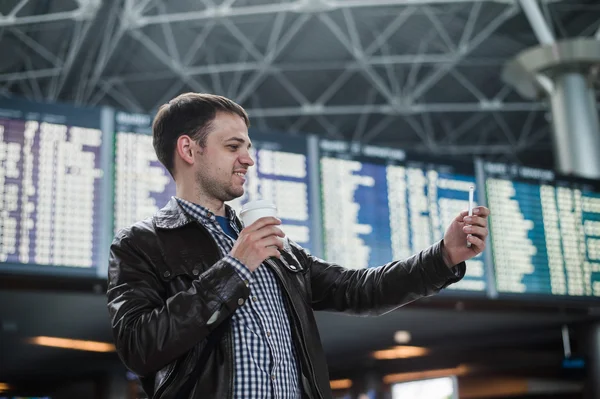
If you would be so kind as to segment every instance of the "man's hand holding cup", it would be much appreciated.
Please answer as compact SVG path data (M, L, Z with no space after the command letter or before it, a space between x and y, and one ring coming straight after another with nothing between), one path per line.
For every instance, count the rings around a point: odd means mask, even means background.
M246 265L251 272L257 269L267 258L272 257L280 258L281 256L279 249L283 249L283 238L286 236L278 226L281 225L281 221L276 217L276 207L272 202L265 200L260 200L246 203L240 212L240 216L245 227L241 232L230 253L230 255L234 257Z

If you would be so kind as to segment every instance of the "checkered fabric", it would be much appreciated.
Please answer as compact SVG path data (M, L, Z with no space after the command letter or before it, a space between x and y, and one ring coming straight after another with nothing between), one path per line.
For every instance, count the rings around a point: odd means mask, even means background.
M175 198L184 210L206 227L218 245L224 260L231 264L250 288L250 297L232 316L232 328L234 348L234 397L248 399L281 398L300 398L299 375L297 356L292 340L290 317L280 286L272 270L264 264L251 273L246 266L229 254L234 244L235 240L224 232L214 215L204 207L179 198ZM237 226L233 221L236 216L231 208L227 206L227 216L233 229L239 234Z

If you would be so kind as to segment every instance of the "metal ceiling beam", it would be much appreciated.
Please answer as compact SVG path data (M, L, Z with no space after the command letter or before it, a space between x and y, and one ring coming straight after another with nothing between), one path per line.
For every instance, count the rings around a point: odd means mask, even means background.
M547 104L534 102L526 102L522 103L496 103L492 104L480 103L438 103L416 104L399 106L392 106L388 104L374 105L333 105L325 106L312 104L307 106L253 109L246 109L251 116L260 117L283 117L309 115L359 115L365 113L390 115L403 114L439 113L495 112L523 112L535 110L548 110Z
M181 63L181 57L179 53L173 31L171 24L162 24L161 26L167 49L170 57L178 61L178 63ZM159 12L166 15L166 6L162 0L156 0L158 5Z
M497 58L462 59L457 61L456 54L410 54L408 55L394 55L369 57L365 59L366 64L373 66L426 64L446 64L472 66L502 65L505 60ZM313 62L275 63L268 66L265 72L310 71L337 70L343 71L347 70L356 71L363 67L357 61L317 61ZM239 62L187 67L183 71L190 76L208 75L218 73L243 72L255 71L261 68L262 62ZM122 82L130 82L170 78L177 76L170 70L154 72L144 72L111 76L104 77L103 81Z
M474 113L468 118L463 121L459 126L454 129L451 129L442 140L442 144L446 145L454 143L461 137L468 132L475 126L484 119L488 114L480 112L478 113Z
M405 7L396 17L382 32L378 34L371 44L364 50L365 55L371 56L372 54L388 42L389 38L402 27L407 20L417 11L417 7Z
M57 57L39 43L24 33L20 29L14 28L8 28L8 31L16 37L24 44L32 50L38 55L46 60L52 64L56 67L62 67L63 61Z
M537 0L519 0L521 6L537 38L542 45L549 45L554 43L555 41L554 35L540 8Z
M438 69L422 80L412 92L409 97L413 100L418 98L426 92L433 86L439 82L449 71L453 67L461 61L465 57L479 46L483 42L488 38L506 21L518 13L518 8L514 6L510 6L497 16L469 42L467 48L457 52L455 57L455 61L450 63L441 65Z
M456 51L456 44L452 40L450 36L440 20L433 12L429 6L424 6L423 9L425 14L429 20L432 24L435 30L442 39L448 50L452 52Z
M28 82L32 91L33 95L33 99L36 101L43 101L43 96L39 83L37 79L29 79ZM27 70L32 70L33 68L31 57L25 55L24 60L25 66Z
M457 81L459 83L468 91L481 102L489 101L489 99L471 82L459 71L455 69L451 69L450 73Z
M120 6L123 4L123 0L114 0L109 13L108 21L104 29L104 33L99 53L95 62L95 66L89 79L83 84L84 86L81 91L80 101L82 102L91 100L92 95L98 84L103 73L126 30L126 25L121 18L120 14L122 10ZM129 2L125 2L125 9L127 9Z
M35 15L17 16L22 9L31 0L20 0L7 15L0 15L0 27L11 27L23 25L55 22L67 20L91 20L95 18L96 12L101 7L101 0L82 0L75 2L78 6L75 10Z
M480 12L482 7L482 2L475 2L472 6L460 40L458 45L458 49L462 51L467 48L467 45L471 38L476 22L479 17Z
M319 115L315 115L314 118L322 125L325 130L327 134L327 137L335 139L343 139L343 136L335 125L329 122L327 118L323 115L321 114Z
M61 68L48 68L46 69L34 70L30 70L23 72L17 72L0 74L0 82L10 82L30 79L34 79L52 77L56 76L60 74L62 70Z
M137 112L143 112L143 110L136 101L134 101L128 96L124 93L117 91L115 87L106 83L102 83L103 89L107 95L111 97L115 101L126 109L131 110Z
M354 130L352 137L352 141L360 141L365 133L370 114L364 112L359 118ZM376 94L376 90L372 88L367 94L365 104L368 105L374 105Z
M62 70L60 75L54 78L51 84L47 99L52 101L56 101L70 75L74 63L80 51L82 46L86 39L93 23L93 21L77 21L75 29L62 66Z
M234 19L239 17L243 17L261 15L266 15L283 12L292 12L301 13L307 11L312 11L316 8L322 11L328 11L342 9L366 7L401 6L414 6L457 3L492 2L497 3L514 4L517 0L354 0L332 1L322 0L316 5L312 1L298 0L293 2L268 4L240 7L232 7L225 5L209 7L201 11L191 12L173 13L166 15L159 15L145 16L136 10L132 10L138 14L135 23L137 27L145 26L154 24L178 22L210 20L225 18Z
M461 3L484 2L499 3L512 4L517 0L334 0L325 2L333 8L350 7L361 7L384 6L390 6L399 5L403 6L414 5L425 5L446 4Z
M533 124L538 114L537 112L531 111L527 117L524 123L519 136L518 143L519 145L523 145L525 144L532 133L533 129Z
M501 131L511 146L512 144L515 148L517 144L517 140L514 135L512 131L506 122L503 116L501 115L497 112L492 112L493 117L497 123Z
M515 151L523 151L529 149L543 149L550 148L550 144L546 145L533 146L515 150L515 148L508 144L496 144L474 145L456 145L444 146L441 148L432 149L424 145L412 145L404 146L396 144L394 146L410 151L426 152L429 154L433 153L448 155L483 155L500 154L511 155L515 153Z
M277 24L273 27L269 42L274 42L268 46L270 49L265 56L261 66L246 85L241 93L235 96L236 100L241 103L260 85L272 64L281 52L288 46L291 41L298 33L310 18L311 18L309 14L303 14L298 17L282 37L276 41L274 40L278 36L275 31L280 29Z
M185 74L184 68L178 60L172 59L153 41L140 30L132 30L128 33L141 44L160 61L171 70L183 81L193 89L199 92L207 92L208 90L200 83L188 75Z
M50 14L36 15L23 17L9 16L0 16L0 27L19 26L17 25L35 24L53 22L76 19L79 15L76 9L73 11L63 12Z
M366 61L366 57L361 48L351 42L341 30L339 26L333 21L329 15L325 14L321 14L319 18L329 29L339 41L349 52L353 56L360 67L358 68L378 91L391 103L395 102L395 98L388 87ZM353 19L349 12L345 12L346 19L352 20L352 26L349 30L355 30Z
M275 78L288 93L301 105L304 106L310 103L306 97L301 93L295 85L291 83L287 77L279 72L274 74Z
M392 115L386 115L385 117L381 118L377 124L366 133L361 141L363 143L369 143L376 137L384 131L396 118Z

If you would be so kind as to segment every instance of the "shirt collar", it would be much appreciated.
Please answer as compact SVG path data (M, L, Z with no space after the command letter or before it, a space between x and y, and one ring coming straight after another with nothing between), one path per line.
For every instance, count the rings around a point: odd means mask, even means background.
M200 205L183 199L178 197L174 197L183 208L187 212L191 214L202 221L208 221L206 220L216 221L215 214L208 209ZM229 205L225 204L225 214L227 218L231 221L235 218L235 212Z

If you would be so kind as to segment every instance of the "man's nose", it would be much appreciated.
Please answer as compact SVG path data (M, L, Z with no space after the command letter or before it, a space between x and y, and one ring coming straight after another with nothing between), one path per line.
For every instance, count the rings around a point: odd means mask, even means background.
M254 161L250 155L251 154L247 153L241 157L240 158L240 162L245 165L249 166L253 166L255 162Z

